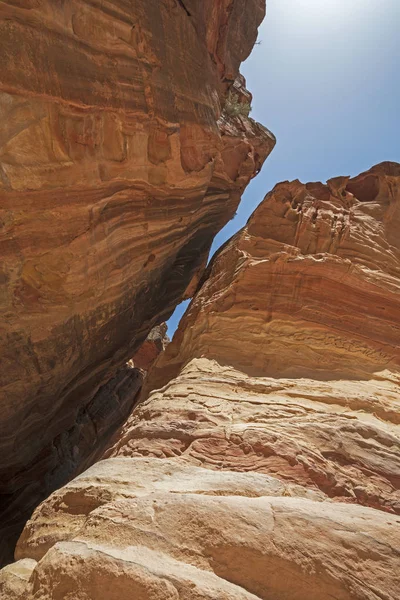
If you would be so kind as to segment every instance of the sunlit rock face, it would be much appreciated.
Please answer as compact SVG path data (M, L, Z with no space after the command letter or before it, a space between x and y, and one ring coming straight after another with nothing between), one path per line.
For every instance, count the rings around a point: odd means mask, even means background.
M363 504L400 515L399 377L400 373L400 164L384 163L353 179L337 178L323 184L281 183L268 194L244 227L219 252L210 265L201 288L186 313L172 342L157 360L149 378L144 401L125 426L111 454L169 456L171 451L214 467L266 472L323 491L328 497Z
M215 471L189 464L182 458L165 459L149 458L114 458L100 462L62 489L52 495L37 511L25 530L17 549L18 562L0 571L0 589L11 600L63 600L67 598L114 600L168 600L172 599L243 600L271 599L324 600L331 597L341 600L397 599L399 581L398 534L398 518L374 509L328 501L318 491L295 485L264 474Z
M201 276L213 236L233 216L244 187L257 172L276 141L266 129L246 117L228 118L222 111L229 86L237 79L239 66L253 46L265 9L263 0L204 2L169 0L65 0L20 0L0 3L0 47L2 59L0 90L0 258L1 373L0 470L2 513L2 554L6 555L13 546L13 536L36 503L69 476L88 452L76 443L62 441L92 401L95 394L134 355L152 327L166 320L179 302L192 294ZM74 467L61 476L65 453L74 457ZM114 411L112 400L104 409Z
M348 379L361 382L376 379L382 382L395 380L400 364L399 337L400 269L400 166L396 163L383 163L354 178L340 177L330 180L327 185L316 183L285 182L277 185L265 198L250 218L246 226L225 244L211 264L202 286L185 315L173 342L159 360L149 383L150 387L171 380L170 371L178 372L189 360L203 356L236 367L253 376L288 377L311 377L316 380L329 381Z
M102 460L40 504L16 545L16 562L0 572L0 587L14 600L60 600L68 595L84 600L136 598L140 599L313 600L397 600L400 587L400 463L399 412L400 240L397 233L400 223L400 165L386 162L353 179L339 178L323 184L282 183L266 196L245 227L222 248L212 262L174 338L152 366L140 400Z

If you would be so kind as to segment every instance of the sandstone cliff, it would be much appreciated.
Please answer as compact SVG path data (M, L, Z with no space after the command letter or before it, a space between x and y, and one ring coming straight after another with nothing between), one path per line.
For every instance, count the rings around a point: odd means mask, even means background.
M351 180L343 176L322 184L281 183L267 195L246 224L219 252L210 266L205 281L189 308L173 340L154 366L147 388L168 388L151 396L130 419L115 447L114 454L146 453L146 446L161 456L168 445L207 464L260 469L303 484L316 486L328 496L400 513L399 383L400 377L400 165L385 162ZM229 387L229 401L220 405L221 410L206 405L197 417L196 405L179 404L180 378L197 369L213 372L216 364L221 371L221 382L199 383L205 397L220 396L215 389ZM178 423L187 409L193 417L180 436L175 426L167 443L164 430L175 410ZM241 401L247 390L255 398L257 409ZM202 431L211 419L216 429L209 439ZM166 393L168 410L160 411ZM146 419L140 418L140 411L145 411ZM229 423L229 436L223 435Z
M36 503L85 464L94 445L99 449L103 439L96 434L106 420L109 434L116 422L114 413L120 411L110 378L121 378L128 386L128 398L120 401L130 407L136 382L117 372L135 353L153 327L167 319L179 301L192 294L201 276L214 235L234 214L243 189L260 168L276 141L265 128L242 116L231 118L222 112L227 92L238 76L239 65L249 54L265 11L264 0L206 0L129 0L18 0L0 3L0 48L2 59L0 82L0 259L0 353L1 359L0 396L0 520L3 557L12 550L14 537ZM98 389L106 384L109 395L85 426Z
M79 598L83 600L128 598L159 599L368 600L397 600L400 587L400 446L399 442L400 324L400 164L384 163L353 179L336 177L326 185L285 182L269 193L245 226L216 254L173 340L153 365L140 403L116 437L107 457L48 498L35 512L18 542L15 562L0 573L0 589L13 600Z

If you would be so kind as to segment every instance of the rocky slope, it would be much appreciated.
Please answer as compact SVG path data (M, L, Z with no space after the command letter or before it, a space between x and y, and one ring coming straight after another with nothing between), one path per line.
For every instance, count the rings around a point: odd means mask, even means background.
M210 0L200 3L188 0L66 0L18 0L0 3L0 45L2 64L0 83L0 257L0 369L0 487L1 559L11 550L16 532L37 502L84 465L94 443L99 449L102 440L96 440L97 418L112 423L116 396L111 392L92 422L95 433L88 445L81 415L88 412L98 389L109 382L138 349L152 328L168 318L178 302L192 294L202 273L213 236L234 214L244 187L259 170L276 141L266 129L244 116L231 118L221 112L229 88L237 78L240 64L252 49L265 10L264 1Z
M246 225L215 256L173 340L153 365L140 403L115 438L106 458L48 498L35 512L21 536L16 551L17 562L0 572L0 589L13 600L77 598L81 600L135 598L306 600L397 600L400 587L400 446L399 442L400 324L400 164L384 163L353 179L337 177L326 185L285 182L269 193Z

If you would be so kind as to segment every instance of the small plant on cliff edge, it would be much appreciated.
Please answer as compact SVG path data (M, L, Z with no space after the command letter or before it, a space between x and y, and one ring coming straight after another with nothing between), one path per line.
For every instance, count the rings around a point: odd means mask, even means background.
M251 111L250 103L246 102L244 103L240 103L238 95L229 91L226 101L224 109L227 115L233 117L241 115L242 116L248 117Z

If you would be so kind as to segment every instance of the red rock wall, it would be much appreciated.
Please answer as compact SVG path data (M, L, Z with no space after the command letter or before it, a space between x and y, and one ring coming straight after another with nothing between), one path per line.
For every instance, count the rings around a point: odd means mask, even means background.
M328 182L303 184L297 181L278 184L265 198L250 218L245 228L238 232L219 252L210 266L202 287L184 317L173 342L157 363L149 385L156 387L168 381L191 359L204 356L241 369L250 375L280 377L309 377L320 381L345 379L367 381L384 372L397 373L400 365L399 342L400 336L399 308L400 270L400 167L395 163L383 163L354 178L339 177Z
M14 513L20 519L61 480L54 473L63 461L59 439L71 428L97 392L137 350L153 326L167 319L177 304L194 289L201 275L214 234L233 216L243 190L275 144L272 134L252 121L241 118L228 124L219 120L227 88L237 76L240 63L250 52L265 9L263 0L248 3L215 3L215 11L196 10L176 0L19 0L0 3L0 48L2 59L0 82L0 257L0 349L1 363L0 472L3 521L12 529ZM233 139L241 149L234 178L226 169L224 156Z

